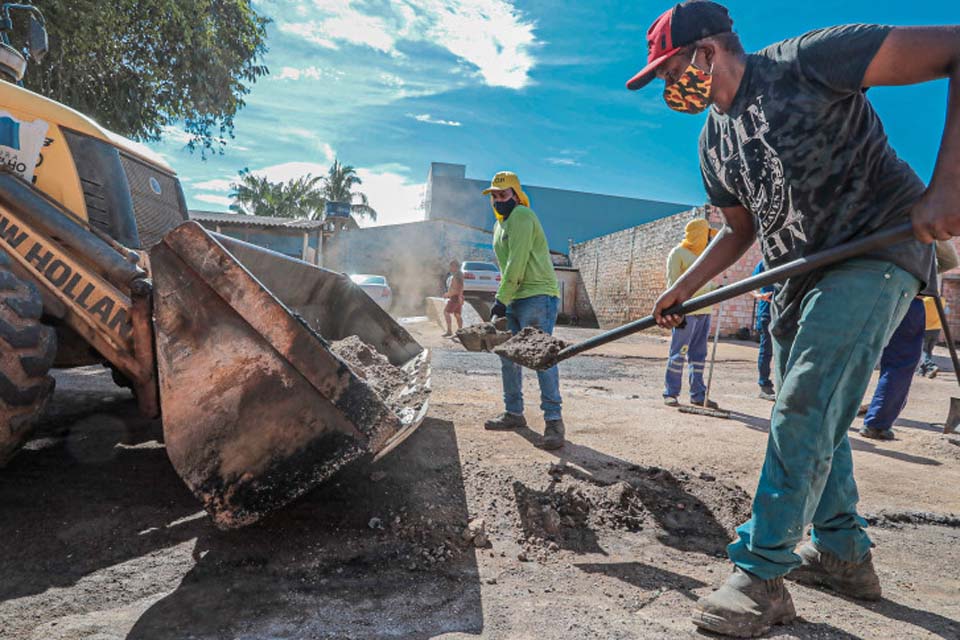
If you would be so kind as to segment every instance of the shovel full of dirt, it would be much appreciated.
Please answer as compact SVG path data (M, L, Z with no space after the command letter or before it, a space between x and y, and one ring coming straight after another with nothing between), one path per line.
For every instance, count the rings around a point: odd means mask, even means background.
M490 352L500 345L510 340L513 334L507 330L506 318L497 318L493 321L477 324L459 329L456 333L457 338L467 351L476 352Z
M912 224L907 223L864 238L798 259L701 296L689 300L664 311L664 315L684 315L776 283L908 240L913 236ZM523 366L535 370L546 370L564 360L625 337L656 326L655 318L651 315L605 332L577 344L568 345L561 340L537 330L521 332L500 346L495 352ZM960 405L955 415L960 422Z

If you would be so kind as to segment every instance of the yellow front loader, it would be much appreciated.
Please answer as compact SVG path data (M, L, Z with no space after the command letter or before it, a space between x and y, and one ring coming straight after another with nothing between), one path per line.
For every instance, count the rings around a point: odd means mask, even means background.
M190 220L180 184L171 168L148 149L107 131L82 114L17 86L27 62L5 42L0 45L0 151L0 466L22 446L55 388L49 369L101 363L113 369L115 380L132 387L142 414L161 417L167 453L177 472L221 528L242 526L297 497L356 458L384 455L411 433L424 418L429 387L429 353L347 277L206 230ZM332 352L329 343L355 334L402 369L408 387L387 397Z

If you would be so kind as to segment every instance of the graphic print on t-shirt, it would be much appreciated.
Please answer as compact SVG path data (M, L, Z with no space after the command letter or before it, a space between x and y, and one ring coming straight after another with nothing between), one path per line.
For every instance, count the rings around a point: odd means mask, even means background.
M710 148L707 152L715 172L730 192L740 194L742 203L755 215L760 226L760 238L764 255L775 260L793 252L796 242L805 243L807 239L801 214L795 207L792 188L786 183L783 163L778 153L765 137L771 130L762 106L763 96L757 96L754 103L748 106L740 117L731 119L731 126L724 129L721 135L718 155L716 148Z

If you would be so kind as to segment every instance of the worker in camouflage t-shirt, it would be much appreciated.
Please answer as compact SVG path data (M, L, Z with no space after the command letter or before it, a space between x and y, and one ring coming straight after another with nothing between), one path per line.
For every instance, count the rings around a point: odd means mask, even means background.
M661 313L684 300L736 261L758 239L768 268L911 221L918 238L779 285L773 303L774 363L778 393L772 413L767 453L753 504L752 518L738 529L738 539L727 548L736 570L719 590L698 602L694 623L711 631L738 636L756 636L772 624L789 621L796 615L783 576L830 587L847 596L871 600L882 594L873 566L865 521L857 513L858 496L847 434L879 355L916 295L934 280L932 241L960 234L960 31L955 27L915 28L852 25L821 29L746 55L725 8L713 2L682 2L660 16L648 30L648 66L627 83L638 90L656 77L664 81L664 99L672 109L691 114L709 110L700 140L701 171L710 202L722 209L727 226L695 264L658 299L653 312L661 327L675 328L683 319ZM949 117L937 165L929 187L897 156L865 92L871 86L912 84L950 77ZM813 523L811 542L796 550L807 525Z

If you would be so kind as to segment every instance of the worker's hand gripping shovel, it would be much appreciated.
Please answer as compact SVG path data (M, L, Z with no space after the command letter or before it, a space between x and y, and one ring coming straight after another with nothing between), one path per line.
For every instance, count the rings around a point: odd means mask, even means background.
M935 302L948 348L951 356L954 371L959 384L960 382L960 360L958 357L956 347L953 341L946 314L940 297L936 297ZM943 430L944 434L950 434L955 433L960 425L960 398L955 397L951 397L950 405L947 419L944 425Z
M663 311L663 315L685 315L749 292L776 283L908 240L913 236L912 224L906 223L897 227L798 259L701 296L692 299ZM655 326L654 316L650 315L600 334L575 345L569 345L558 339L545 335L523 332L496 348L494 352L533 370L547 370L562 361L590 350Z

